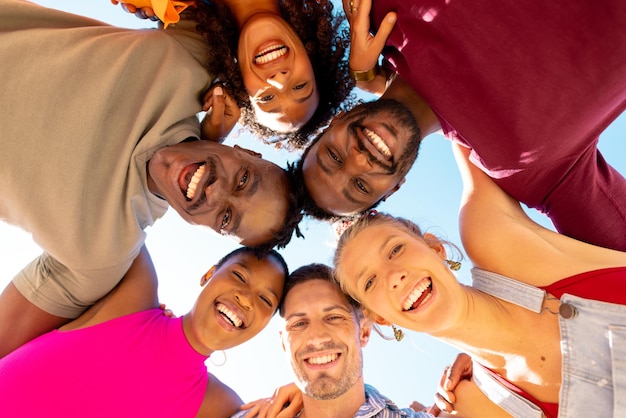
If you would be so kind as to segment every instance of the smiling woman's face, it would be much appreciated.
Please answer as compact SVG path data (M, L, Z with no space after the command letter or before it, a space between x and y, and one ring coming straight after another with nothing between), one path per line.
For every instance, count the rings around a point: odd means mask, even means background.
M243 80L257 118L258 122L277 132L291 132L300 128L312 117L319 103L319 95L311 62L301 41L290 25L280 17L269 13L259 13L249 19L241 30L239 43L238 58Z

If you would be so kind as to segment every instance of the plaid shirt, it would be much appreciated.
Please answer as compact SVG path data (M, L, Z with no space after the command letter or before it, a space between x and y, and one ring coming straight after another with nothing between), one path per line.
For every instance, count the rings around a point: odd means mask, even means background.
M395 403L381 394L373 387L366 384L365 387L365 402L359 409L354 416L354 418L402 418L406 417L411 418L432 418L433 416L427 413L421 412L416 412L409 408L401 409L397 407ZM247 411L240 411L231 418L241 418L246 416Z

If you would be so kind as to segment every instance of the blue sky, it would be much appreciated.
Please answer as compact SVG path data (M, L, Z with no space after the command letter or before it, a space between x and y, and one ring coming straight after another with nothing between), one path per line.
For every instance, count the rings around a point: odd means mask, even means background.
M205 228L186 224L172 209L148 231L147 245L153 257L160 279L159 296L179 316L189 310L200 290L199 281L204 272L225 253L238 245ZM404 186L391 198L380 206L380 210L411 219L428 231L459 244L457 216L461 184L448 141L436 133L425 139L417 162L411 171ZM412 400L430 403L443 368L454 358L456 350L428 336L408 332L403 342L386 341L374 335L364 351L365 380L402 406L408 406ZM270 395L276 387L291 381L290 368L280 345L277 322L274 318L268 327L252 340L236 348L227 351L225 364L219 367L207 361L209 369L236 390L245 401ZM306 220L301 226L306 239L295 239L287 249L281 251L291 270L312 262L332 263L334 233L326 224ZM0 222L0 286L4 287L18 271L40 252L27 233ZM139 20L110 4L109 0L86 1L82 0L38 0L37 3L92 17L119 26L141 28L153 26L151 22ZM623 139L626 128L626 115L621 115L600 138L600 148L607 160L622 173L626 173L625 145ZM237 144L260 151L265 157L284 166L286 161L296 161L297 155L278 152L245 135L226 140L229 145ZM460 280L467 283L469 268L467 261L457 275ZM541 216L530 210L531 216L547 226L551 225ZM218 364L222 362L223 356L217 352L212 360Z

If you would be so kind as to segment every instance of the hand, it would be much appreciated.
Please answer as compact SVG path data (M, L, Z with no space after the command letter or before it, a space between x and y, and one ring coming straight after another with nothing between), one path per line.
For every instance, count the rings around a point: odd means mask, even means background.
M425 412L430 414L434 416L438 416L441 411L440 410L436 405L433 405L429 407L426 406L417 401L413 401L410 405L410 408L414 410L416 412Z
M242 410L249 410L247 417L272 418L290 418L295 416L302 408L303 403L302 398L302 394L295 384L291 383L281 387L276 390L271 398L266 398L251 402L246 404L241 407Z
M171 309L167 309L165 304L160 302L159 307L163 312L164 315L170 318L175 318L175 316L172 310Z
M356 71L366 71L375 67L386 41L394 26L397 20L397 16L395 12L389 12L382 21L376 35L372 36L370 32L370 22L369 15L371 8L371 0L343 0L343 7L350 24L350 51L349 64L350 68Z
M239 119L240 115L240 109L232 98L221 85L216 84L205 94L204 101L203 110L206 114L202 121L202 139L209 140L221 143L228 135L232 130Z
M438 392L435 396L435 404L441 411L452 412L454 411L454 404L456 401L454 390L461 380L471 380L473 373L473 364L470 356L464 353L460 353L456 358L453 364L449 366L445 369L438 387Z
M155 14L153 9L149 7L143 7L138 9L135 5L128 3L121 2L121 7L127 12L133 14L138 18L143 19L149 19L156 22L158 18ZM111 0L111 3L115 5L120 4L120 0Z

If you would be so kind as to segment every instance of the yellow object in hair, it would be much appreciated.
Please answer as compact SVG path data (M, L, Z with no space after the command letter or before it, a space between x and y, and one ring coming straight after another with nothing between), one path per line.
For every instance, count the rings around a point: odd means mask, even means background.
M185 2L173 0L124 0L124 3L131 4L139 9L145 7L152 8L155 14L163 23L165 28L170 24L178 23L180 19L179 14L183 12L189 5Z

